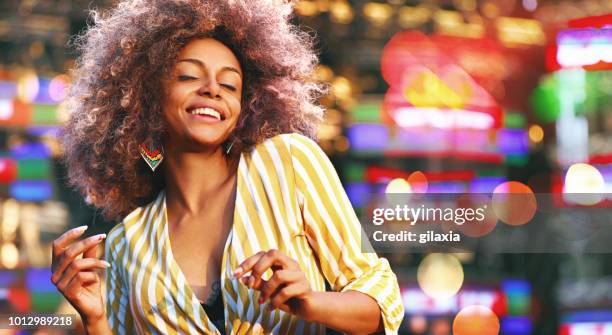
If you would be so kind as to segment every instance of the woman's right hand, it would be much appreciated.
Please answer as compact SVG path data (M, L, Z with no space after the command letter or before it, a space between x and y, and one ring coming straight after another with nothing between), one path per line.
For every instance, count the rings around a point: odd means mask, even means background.
M105 318L105 308L102 295L100 275L95 270L110 267L109 263L96 257L96 249L105 238L107 234L101 234L78 240L88 227L83 226L67 231L53 242L52 269L51 281L69 302L79 313L84 322L96 322ZM76 258L82 254L82 258Z

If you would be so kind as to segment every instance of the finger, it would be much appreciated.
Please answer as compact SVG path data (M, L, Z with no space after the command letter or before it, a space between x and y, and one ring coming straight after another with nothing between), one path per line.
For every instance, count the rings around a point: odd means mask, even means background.
M258 302L261 304L263 303L279 289L284 285L288 285L292 283L301 279L302 275L301 271L287 270L277 270L269 280L262 283L261 290L261 294Z
M100 235L95 235L88 238L75 243L66 249L64 251L59 258L60 258L59 262L53 270L52 281L55 283L59 278L68 265L79 255L88 249L100 243L106 236L106 234L98 234Z
M262 256L265 255L265 251L259 251L259 252L251 256L246 259L234 270L233 274L235 278L239 278L244 274L248 272L255 263L257 263Z
M67 286L65 291L61 293L63 293L66 298L73 300L77 298L79 293L83 287L88 284L95 283L99 281L98 275L94 272L83 271L85 272L80 272L74 277L72 279Z
M304 294L308 292L308 286L303 281L293 283L282 288L277 292L270 297L270 306L273 308L279 308L287 311L288 307L287 303L289 299L294 298L299 298Z
M87 271L91 271L95 269L106 269L111 265L106 261L93 258L85 258L73 261L67 268L61 276L56 286L61 292L65 289L73 278L80 272Z
M79 226L81 227L74 228L69 230L53 241L52 245L53 257L58 257L65 248L83 234L87 230L88 226Z
M97 259L99 254L98 251L104 246L100 243L98 243L86 250L83 254L83 258L95 258Z
M268 269L272 269L272 271L277 271L281 269L295 269L299 267L295 261L287 256L282 252L275 249L271 249L263 256L259 260L251 269L251 276L255 278L253 285L254 288L259 289L262 283L262 276Z

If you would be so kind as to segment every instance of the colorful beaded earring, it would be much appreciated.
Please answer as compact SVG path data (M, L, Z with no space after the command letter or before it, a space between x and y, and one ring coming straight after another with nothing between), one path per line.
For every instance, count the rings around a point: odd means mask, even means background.
M159 148L154 150L150 150L145 143L141 143L139 147L141 155L147 164L153 172L158 168L164 157L163 154L163 145Z

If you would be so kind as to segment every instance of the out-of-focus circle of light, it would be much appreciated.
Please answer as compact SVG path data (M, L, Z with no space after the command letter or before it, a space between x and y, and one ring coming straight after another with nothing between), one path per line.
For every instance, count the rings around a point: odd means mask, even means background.
M565 181L563 191L565 200L578 204L588 206L597 204L603 199L605 191L605 182L603 177L599 170L593 166L585 163L572 164L568 170L565 177Z
M535 11L538 5L537 0L523 0L522 3L523 7L528 11L532 12Z
M457 200L457 208L470 209L472 210L474 214L469 216L465 214L465 222L460 225L454 223L450 223L451 227L459 230L465 235L472 237L481 237L486 235L495 229L498 219L491 204L491 200L487 195L481 194L463 194Z
M405 179L401 178L398 178L391 180L388 184L385 190L385 193L412 193L412 189L411 186Z
M423 172L419 171L414 171L416 172L411 173L407 179L407 181L411 188L414 193L426 193L428 188L428 183L427 178Z
M530 221L533 217L537 209L537 200L532 190L526 185L522 183L514 181L509 181L499 185L494 189L492 199L492 204L495 215L503 222L510 225L522 225Z
M64 100L67 94L67 90L70 82L70 78L64 74L60 74L52 79L49 84L49 95L52 100L56 102L60 102Z
M39 79L36 73L32 70L28 70L23 73L17 80L17 97L22 101L28 103L32 102L38 94L39 90Z
M4 243L0 249L0 256L2 264L5 268L9 269L13 269L17 266L19 258L19 253L17 247L12 243Z
M528 135L530 140L534 143L539 143L543 140L544 134L544 132L541 126L537 125L533 125L529 127Z
M409 328L411 332L411 333L418 334L425 334L425 333L427 329L427 320L424 316L420 315L415 315L409 318Z
M332 82L332 91L333 93L336 98L341 100L350 98L352 90L350 81L346 78L341 76L337 76Z
M347 24L351 22L353 18L353 14L352 9L349 3L341 1L336 1L331 3L330 8L331 20L336 23Z
M452 297L458 292L462 285L464 280L464 274L462 265L454 256L446 254L437 253L433 253L426 256L419 265L417 273L417 280L420 287L425 294L435 299L446 299Z
M500 328L499 320L495 313L485 306L474 305L463 308L456 316L453 323L453 335L495 335L499 334Z

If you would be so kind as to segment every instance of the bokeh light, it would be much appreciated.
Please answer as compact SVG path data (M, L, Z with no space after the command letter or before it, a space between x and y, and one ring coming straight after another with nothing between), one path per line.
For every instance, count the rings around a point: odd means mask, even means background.
M603 199L605 191L605 182L603 177L599 170L593 166L585 163L578 163L571 165L565 176L565 182L563 190L564 195L563 196L566 201L582 205L588 206L597 204Z
M428 188L428 182L427 178L423 172L419 171L414 171L416 172L411 173L407 179L406 180L408 183L411 189L414 193L426 193Z
M391 180L388 184L385 190L385 193L391 194L396 193L412 193L412 189L411 186L405 179L401 178L398 178Z
M499 320L495 313L485 306L473 305L464 308L458 313L453 322L453 335L495 335L499 334L500 328Z
M460 196L457 200L457 208L472 209L474 214L469 217L466 216L466 221L461 225L453 225L464 235L472 237L481 237L487 235L495 229L498 219L491 204L491 198L483 194L466 194Z
M417 275L418 284L425 294L435 299L445 299L454 296L459 290L463 284L464 278L463 268L460 262L453 256L448 254L433 253L426 256L421 262L418 268Z
M38 94L39 90L39 79L36 73L32 70L25 70L19 77L17 81L17 97L23 102L27 103L31 102L35 99Z
M9 269L14 269L18 265L19 257L19 253L17 248L14 243L4 243L0 249L0 259L3 267Z
M53 78L49 84L49 96L53 101L60 102L64 100L67 94L67 90L70 82L70 78L65 74L61 74Z
M532 190L525 184L515 181L509 181L499 185L494 189L492 199L492 204L495 215L503 222L510 225L522 225L530 221L533 217L537 209L537 200Z
M537 125L533 125L529 127L528 134L530 140L534 143L539 143L543 140L544 136L544 132L541 126Z

